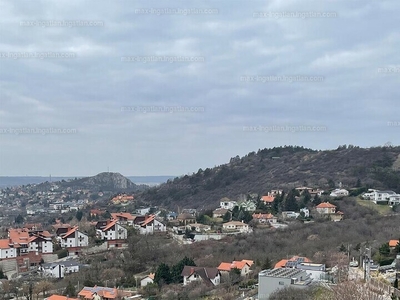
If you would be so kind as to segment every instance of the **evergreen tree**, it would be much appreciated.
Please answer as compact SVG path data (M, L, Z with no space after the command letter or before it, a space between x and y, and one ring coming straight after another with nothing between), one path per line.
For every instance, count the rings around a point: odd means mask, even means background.
M390 248L388 243L384 243L384 245L383 243L379 249L379 253L384 256L386 256L390 254Z
M315 195L313 202L314 205L316 206L322 203L321 198L317 195Z
M267 269L271 269L272 267L272 262L270 258L268 257L267 256L262 265L262 269L264 270Z
M24 219L20 213L15 219L15 223L20 224L22 224L24 221Z
M80 210L78 210L76 214L76 218L78 221L79 222L80 222L83 216L83 212Z
M171 282L176 283L184 282L182 277L181 274L184 268L184 266L196 266L194 260L185 256L184 258L171 268Z
M305 190L303 193L303 200L304 206L308 206L307 205L310 201L311 200L311 196L308 190Z
M293 191L289 192L285 200L285 204L284 206L286 211L296 211L299 209L295 194L296 193L292 190Z
M76 295L76 291L75 286L70 282L72 281L68 281L68 284L64 292L64 296L65 295L69 297L75 297Z
M223 217L223 221L225 222L229 222L230 221L232 216L230 212L231 211L227 211L224 215Z
M171 283L172 280L169 266L164 263L161 263L158 267L155 273L155 275L154 282L158 284L160 286L164 284L168 284Z
M341 245L339 249L340 252L346 252L347 250L345 246L343 245L345 244L341 244Z

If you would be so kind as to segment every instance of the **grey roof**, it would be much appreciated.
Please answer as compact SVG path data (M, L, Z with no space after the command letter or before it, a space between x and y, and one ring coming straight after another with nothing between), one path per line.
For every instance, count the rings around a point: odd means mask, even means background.
M305 272L304 270L288 268L275 268L277 269L272 269L264 270L259 273L259 276L268 277L291 278L296 277L296 276L301 274Z
M390 195L397 194L393 191L385 190L377 190L378 193L383 193L392 194Z
M213 278L217 277L220 272L217 268L198 267L192 266L184 266L184 268L182 271L181 276L189 276L195 273L199 275L206 283L210 281L211 284L210 279L215 279Z
M66 260L68 261L53 262L49 263L45 263L41 264L42 268L47 269L55 267L59 265L66 267L80 266L84 266L83 265L76 261L72 260Z

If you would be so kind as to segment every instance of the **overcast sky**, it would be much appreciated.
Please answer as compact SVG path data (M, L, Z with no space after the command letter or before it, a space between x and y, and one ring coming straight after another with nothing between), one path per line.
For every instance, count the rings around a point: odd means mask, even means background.
M400 145L400 0L249 0L168 1L98 0L63 0L51 1L3 0L0 6L0 175L86 176L109 170L127 175L180 175L228 162L231 157L264 148L285 145L298 145L318 149L334 149L343 144L352 144L364 147L383 145L388 142Z

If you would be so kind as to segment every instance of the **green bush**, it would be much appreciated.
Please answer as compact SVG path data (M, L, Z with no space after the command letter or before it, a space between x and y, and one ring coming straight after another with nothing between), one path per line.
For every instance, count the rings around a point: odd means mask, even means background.
M59 251L58 250L57 255L58 259L60 259L68 256L68 251L67 249L63 249Z

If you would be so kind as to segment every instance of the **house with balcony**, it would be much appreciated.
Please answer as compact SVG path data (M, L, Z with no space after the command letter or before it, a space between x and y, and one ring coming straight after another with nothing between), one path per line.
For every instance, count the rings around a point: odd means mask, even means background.
M122 247L122 245L126 243L127 235L128 235L127 228L122 225L116 220L109 220L105 221L101 221L97 223L96 227L96 231L97 237L101 239L106 240L109 248L114 247Z
M87 247L89 244L89 238L87 234L81 231L80 231L78 226L70 227L68 231L57 236L57 239L61 247L62 248L67 249L69 254L72 255L76 255L82 252L82 248Z
M146 216L145 220L141 223L139 225L139 232L144 235L147 234L161 233L166 232L166 225L156 218L155 215L149 215L151 216Z
M395 193L394 191L387 190L383 190L369 189L367 193L362 194L363 199L368 200L370 200L376 204L381 203L387 203L390 205L395 205L400 203L400 195Z

